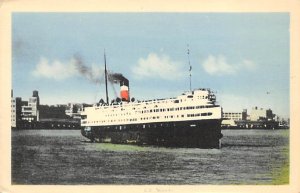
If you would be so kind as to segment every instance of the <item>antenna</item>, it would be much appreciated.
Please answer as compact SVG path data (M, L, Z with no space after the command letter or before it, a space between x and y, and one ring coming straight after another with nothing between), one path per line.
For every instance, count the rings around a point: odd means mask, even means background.
M190 63L190 57L189 56L190 52L189 48L189 44L187 44L187 53L188 57L189 71L189 83L190 91L192 91L191 78L192 75L191 74L192 67Z
M107 72L106 63L106 59L105 48L104 51L104 56L105 70L105 79L106 93L106 103L109 104L108 93L107 78Z

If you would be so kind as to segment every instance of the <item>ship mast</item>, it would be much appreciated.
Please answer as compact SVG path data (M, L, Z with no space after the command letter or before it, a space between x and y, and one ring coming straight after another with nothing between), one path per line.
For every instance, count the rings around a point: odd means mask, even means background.
M104 52L104 56L105 70L105 79L106 93L106 103L109 104L108 93L107 78L107 73L106 62L106 58L105 49Z
M190 63L190 57L189 56L190 52L189 48L189 44L187 44L187 53L188 57L189 71L189 83L190 91L192 91L191 78L192 75L191 74L192 67Z

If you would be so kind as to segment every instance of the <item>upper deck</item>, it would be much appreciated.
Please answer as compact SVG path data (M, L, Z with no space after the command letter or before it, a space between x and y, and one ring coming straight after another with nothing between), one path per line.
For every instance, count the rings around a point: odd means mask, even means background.
M137 106L144 104L148 105L151 104L163 104L174 103L189 102L196 101L202 104L209 104L214 105L216 101L216 98L213 92L208 89L196 89L192 91L187 91L176 97L159 99L143 100L139 100L132 102L123 101L121 102L113 102L109 104L105 104L105 103L101 104L97 103L92 107L86 107L88 108L103 109L120 107Z

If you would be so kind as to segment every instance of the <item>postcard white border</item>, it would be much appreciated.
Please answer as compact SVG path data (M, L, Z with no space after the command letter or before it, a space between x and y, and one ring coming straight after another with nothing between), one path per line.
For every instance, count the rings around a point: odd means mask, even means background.
M287 192L300 193L300 155L299 114L300 105L299 101L299 61L300 51L299 47L300 43L300 0L196 0L153 0L149 1L145 0L79 0L67 0L63 1L51 0L5 0L0 2L0 99L0 185L0 192L11 192L15 193L24 192L38 192L42 193L65 192L132 192L130 193L141 192L155 193L162 192L258 192ZM289 185L193 185L148 185L144 186L132 185L78 185L74 186L68 185L11 185L11 141L10 118L10 101L11 79L11 14L14 12L286 12L290 14L290 87L291 92L290 103L290 117L291 121L290 138L290 181Z

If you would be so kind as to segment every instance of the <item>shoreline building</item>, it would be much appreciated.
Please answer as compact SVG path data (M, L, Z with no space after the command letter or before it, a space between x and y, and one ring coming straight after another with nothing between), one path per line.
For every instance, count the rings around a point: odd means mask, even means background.
M239 121L243 121L247 120L247 109L245 109L241 112L223 112L223 115L222 126L225 127L237 126L236 122L237 123Z
M68 103L65 111L65 114L69 116L70 117L77 119L80 119L81 117L81 113L83 109L83 105L82 104L74 103Z
M83 111L85 107L89 107L93 106L88 104L82 103L68 103L66 107L65 114L74 119L81 119L81 114Z
M38 93L38 91L34 90L32 96L33 97L30 97L28 101L22 101L22 97L14 97L13 92L13 90L11 90L11 127L15 128L16 127L20 127L25 122L30 122L39 121L39 111L40 101Z
M87 106L92 106L85 104L78 104L71 110L73 114L70 116L66 114L68 105L40 105L40 99L39 94L37 90L34 90L31 97L29 97L28 101L22 101L22 97L13 97L13 90L11 90L11 128L18 129L80 129L80 113L83 108Z
M235 121L246 120L247 118L247 109L245 109L241 112L224 112L223 114L223 118L226 119L230 119Z
M225 129L227 128L230 129L245 129L243 128L250 129L272 129L279 128L279 123L277 119L276 121L276 116L271 109L267 109L255 107L254 106L251 110L250 114L248 114L246 109L245 109L241 112L224 112L223 114L223 118L221 126Z
M275 116L275 113L274 115L271 109L266 109L255 107L253 107L250 114L250 119L251 121L266 120L270 121L274 120Z
M22 106L22 101L21 97L14 97L13 94L13 90L11 90L11 127L17 127L19 124L21 120L21 115L22 111L21 104Z
M30 97L27 103L27 106L26 104L22 105L22 120L24 120L30 122L35 121L39 121L39 109L40 101L38 93L38 91L34 90L33 93L32 97Z

